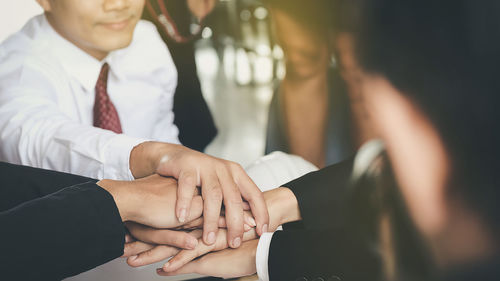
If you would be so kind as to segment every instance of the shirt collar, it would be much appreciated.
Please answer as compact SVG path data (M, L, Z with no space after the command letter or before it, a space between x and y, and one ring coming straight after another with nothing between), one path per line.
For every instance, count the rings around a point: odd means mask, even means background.
M110 75L114 75L120 80L123 76L123 75L116 66L117 61L115 52L111 52L106 58L100 61L85 52L64 38L56 32L44 16L41 24L43 29L47 32L49 41L52 46L58 46L52 50L54 50L53 54L59 61L67 73L78 81L87 92L92 92L96 84L102 66L106 61L110 66Z

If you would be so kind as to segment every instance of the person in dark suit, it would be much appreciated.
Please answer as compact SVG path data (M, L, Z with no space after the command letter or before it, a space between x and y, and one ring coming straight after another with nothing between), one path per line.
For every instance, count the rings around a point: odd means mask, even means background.
M183 0L179 1L147 0L142 18L154 23L169 50L178 73L177 86L174 97L173 111L175 116L174 123L179 129L179 139L183 145L196 150L202 152L217 134L217 129L209 108L203 96L200 82L198 77L195 59L195 43L200 37L201 26L199 31L191 34L191 17L196 17L201 22L211 11L216 4L216 0Z
M59 280L88 270L122 255L125 241L125 228L123 222L133 220L143 224L159 227L175 227L180 224L175 217L175 205L177 185L175 180L156 175L133 181L96 180L75 175L0 162L0 176L2 183L0 190L0 251L0 275L2 280ZM175 232L170 243L182 248L193 248L198 240L184 232ZM201 216L203 205L201 197L196 195L192 202L194 208L189 220Z
M247 240L238 250L230 249L211 253L182 266L185 261L194 256L183 250L158 272L161 276L191 272L224 277L234 277L256 273L264 280L500 280L500 210L497 172L498 168L500 133L498 129L500 84L498 78L500 38L499 20L500 4L494 1L445 1L347 0L338 2L337 43L343 66L356 74L355 80L360 83L367 111L385 146L386 158L362 148L352 164L348 161L308 175L265 194L271 217L271 229L286 222L285 230L262 235L259 240ZM368 161L368 167L386 167L366 184L359 185L357 166Z

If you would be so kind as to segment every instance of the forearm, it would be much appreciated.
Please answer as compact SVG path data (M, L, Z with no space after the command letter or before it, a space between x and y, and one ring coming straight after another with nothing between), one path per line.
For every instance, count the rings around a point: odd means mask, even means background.
M0 213L0 224L2 228L0 239L6 243L0 243L0 251L5 254L0 255L0 271L3 277L10 279L36 279L43 275L43 279L58 280L87 270L120 256L123 252L124 238L125 233L123 225L112 197L104 190L96 186L93 181L75 186L68 187L50 195L30 201L16 207ZM26 270L28 264L30 269Z
M288 136L290 149L291 153L299 155L319 167L325 166L325 150L326 132L328 112L328 99L326 77L326 69L324 73L311 79L301 81L301 83L290 81L284 81L281 89L286 123L286 129Z
M5 133L0 136L1 143L0 152L1 157L7 161L15 163L76 174L93 178L132 179L132 175L129 168L129 159L132 148L145 140L115 133L71 120L54 105L48 102L47 106L42 110L37 107L30 110L29 105L15 113L0 116L4 118L0 123ZM3 109L10 104L2 105Z
M0 162L0 177L3 181L0 191L0 211L6 210L14 207L24 202L48 195L69 186L86 182L93 180L91 179L75 175L46 170Z

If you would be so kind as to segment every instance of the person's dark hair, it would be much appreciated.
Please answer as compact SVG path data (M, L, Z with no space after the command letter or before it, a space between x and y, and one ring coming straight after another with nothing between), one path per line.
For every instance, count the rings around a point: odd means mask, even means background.
M449 191L454 195L459 195L469 206L491 222L494 229L498 231L500 219L500 126L500 105L498 96L500 92L500 9L500 1L482 0L420 0L412 1L390 0L339 0L336 4L335 28L340 32L349 32L353 38L356 59L363 71L384 76L423 111L437 128L451 156L452 168Z

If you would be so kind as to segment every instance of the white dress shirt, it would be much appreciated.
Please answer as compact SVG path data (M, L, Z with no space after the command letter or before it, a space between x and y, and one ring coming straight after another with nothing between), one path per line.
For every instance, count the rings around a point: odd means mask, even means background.
M0 44L0 160L20 164L72 173L100 179L133 179L129 166L130 153L134 146L147 140L154 140L179 144L177 127L173 123L173 97L177 82L177 72L169 52L153 24L142 20L136 26L132 42L128 47L112 52L102 61L98 61L59 35L51 26L43 15L38 15L27 22L23 28ZM94 88L103 62L109 63L108 93L117 110L121 123L123 134L117 134L93 126Z

